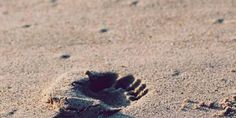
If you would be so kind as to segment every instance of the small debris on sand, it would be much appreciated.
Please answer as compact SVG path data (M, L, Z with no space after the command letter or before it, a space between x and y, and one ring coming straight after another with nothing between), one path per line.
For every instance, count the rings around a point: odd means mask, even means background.
M27 24L25 25L23 25L22 28L28 28L32 26L28 24Z
M71 57L69 54L64 54L59 57L62 59L67 59Z
M104 33L108 32L108 29L104 28L102 30L101 28L99 32L101 33Z
M216 24L222 24L224 21L224 19L222 18L218 19L213 23Z
M180 75L180 71L178 70L174 70L172 74L172 76L176 76Z
M140 2L138 1L134 1L129 5L134 6L135 6Z
M232 69L231 72L235 73L236 71L235 69Z

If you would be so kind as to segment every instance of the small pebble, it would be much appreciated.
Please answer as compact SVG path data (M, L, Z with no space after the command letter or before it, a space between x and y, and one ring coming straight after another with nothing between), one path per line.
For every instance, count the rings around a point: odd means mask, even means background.
M70 58L70 55L68 54L63 54L63 56L62 54L60 58L65 59L66 59Z
M23 28L27 28L31 27L31 25L27 24L22 26Z
M50 0L51 3L56 3L58 1L56 0Z
M173 74L171 75L173 76L177 76L181 73L180 72L179 70L174 70Z
M133 6L136 6L137 5L139 1L134 1L130 4Z
M224 19L222 18L218 19L214 22L216 23L221 24L224 22Z
M12 115L16 113L14 112L18 111L16 109L12 110L12 111L8 113L8 115Z
M236 72L236 70L231 70L231 72Z
M99 31L100 33L104 33L108 32L108 29L104 28Z

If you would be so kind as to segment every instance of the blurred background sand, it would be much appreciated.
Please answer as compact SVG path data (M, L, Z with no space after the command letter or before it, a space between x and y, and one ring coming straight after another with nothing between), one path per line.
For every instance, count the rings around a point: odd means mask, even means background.
M219 100L227 96L234 94L236 82L235 78L236 62L236 0L135 0L22 0L0 0L0 102L0 117L33 118L44 118L51 117L54 111L48 109L41 103L41 91L50 86L54 79L62 74L71 70L95 70L99 71L99 68L104 68L121 72L133 73L135 77L143 80L149 88L150 92L140 100L123 109L124 114L138 118L169 117L212 117L214 110L205 111L197 110L184 111L180 110L182 104L185 99L192 99L198 101L209 101ZM60 58L64 54L70 55L70 58Z

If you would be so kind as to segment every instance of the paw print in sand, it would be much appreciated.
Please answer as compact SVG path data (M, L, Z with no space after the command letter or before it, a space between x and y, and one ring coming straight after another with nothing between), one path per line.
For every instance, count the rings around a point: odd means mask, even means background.
M74 118L81 117L79 118L92 117L104 117L111 116L123 109L124 107L129 106L132 101L138 100L142 97L148 93L148 89L146 88L146 84L142 84L141 80L135 79L132 75L128 75L118 79L118 74L111 72L100 72L88 71L85 73L88 77L85 78L81 76L83 74L78 72L74 72L68 73L58 78L56 82L48 89L43 93L46 102L53 106L53 108L60 110L55 116L55 118L62 118L67 117Z

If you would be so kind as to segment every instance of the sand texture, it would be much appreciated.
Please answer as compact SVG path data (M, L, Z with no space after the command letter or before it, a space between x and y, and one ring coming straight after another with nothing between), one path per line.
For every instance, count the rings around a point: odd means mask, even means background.
M64 118L68 117L75 118L86 118L91 117L100 118L195 118L236 117L236 0L0 0L0 114L0 118Z

